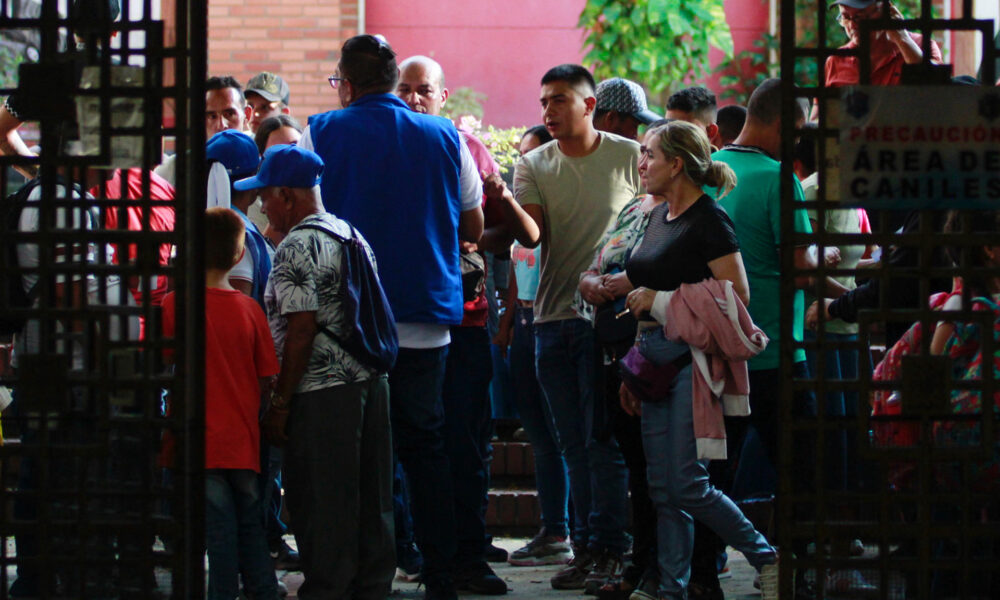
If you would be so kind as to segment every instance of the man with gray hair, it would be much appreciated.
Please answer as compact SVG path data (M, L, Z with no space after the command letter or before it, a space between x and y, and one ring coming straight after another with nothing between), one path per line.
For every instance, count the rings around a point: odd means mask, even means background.
M285 444L284 482L304 579L297 596L304 599L348 598L382 600L389 595L395 569L392 518L392 458L390 438L388 385L386 374L348 350L343 341L353 333L353 319L345 315L347 291L344 281L341 239L351 239L355 233L351 225L324 210L318 187L324 164L317 154L292 145L279 145L267 150L257 175L234 183L235 190L260 190L264 212L275 230L286 235L277 250L265 293L265 308L282 368L272 389L263 425L271 444ZM371 261L375 261L366 241L357 234Z

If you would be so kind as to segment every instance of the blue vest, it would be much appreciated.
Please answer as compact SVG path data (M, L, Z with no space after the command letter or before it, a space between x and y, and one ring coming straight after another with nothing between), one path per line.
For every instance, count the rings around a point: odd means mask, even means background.
M268 242L247 215L235 207L231 208L241 217L244 223L246 232L245 237L245 250L250 253L254 266L251 295L264 309L264 294L267 281L272 267L271 260L268 250Z
M460 143L457 130L448 119L416 113L392 94L365 95L346 108L309 117L309 129L315 151L325 163L321 186L323 203L328 211L354 225L368 241L376 257L379 276L397 322L460 324L463 310L457 229L460 211Z

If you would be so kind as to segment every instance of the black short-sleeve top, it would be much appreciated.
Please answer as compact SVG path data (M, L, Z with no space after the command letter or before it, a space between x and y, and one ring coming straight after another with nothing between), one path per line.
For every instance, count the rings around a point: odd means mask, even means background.
M705 194L674 220L667 220L668 208L666 202L658 206L651 213L648 227L641 245L632 254L626 268L628 279L636 287L644 287L659 291L673 291L683 283L696 283L713 276L707 263L740 250L732 221L723 208L713 199Z

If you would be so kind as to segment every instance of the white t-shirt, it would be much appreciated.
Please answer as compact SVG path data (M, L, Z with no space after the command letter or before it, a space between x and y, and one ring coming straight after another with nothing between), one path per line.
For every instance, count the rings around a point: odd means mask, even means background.
M121 288L119 278L113 274L105 277L106 296L101 297L98 278L92 273L83 274L76 272L70 275L56 272L53 279L56 285L86 280L86 302L89 307L114 306L135 303L130 291ZM100 263L111 264L112 247L90 243L73 245L55 240L50 247L54 265L72 265L78 268L88 264ZM82 202L77 206L60 206L55 208L53 233L84 231L100 227L95 208L89 211L86 203ZM112 340L139 339L139 320L137 315L126 319L110 318L107 338ZM35 353L40 352L41 324L37 319L29 319L17 341L17 353ZM18 266L27 270L41 266L41 249L38 243L22 243L17 245ZM21 210L18 226L19 233L32 233L42 230L41 220L43 211L28 204ZM37 308L42 303L38 291L39 274L30 272L23 275L22 284L26 292L33 297L33 306ZM72 353L73 369L84 368L83 347L74 342ZM37 186L28 196L28 203L37 202L42 198L42 186ZM64 185L57 185L55 200L65 200L67 191ZM59 339L54 350L59 353L66 353L65 341ZM64 329L58 321L55 329L57 337L64 335ZM75 190L72 198L82 199ZM99 260L99 251L104 253L103 259Z

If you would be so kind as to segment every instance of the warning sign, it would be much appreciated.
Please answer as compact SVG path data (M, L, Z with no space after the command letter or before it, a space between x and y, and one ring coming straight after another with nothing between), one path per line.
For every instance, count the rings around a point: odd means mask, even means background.
M965 86L897 86L893 87L858 87L845 89L841 105L839 162L842 203L870 208L906 209L927 208L965 208L994 209L1000 207L1000 90Z

